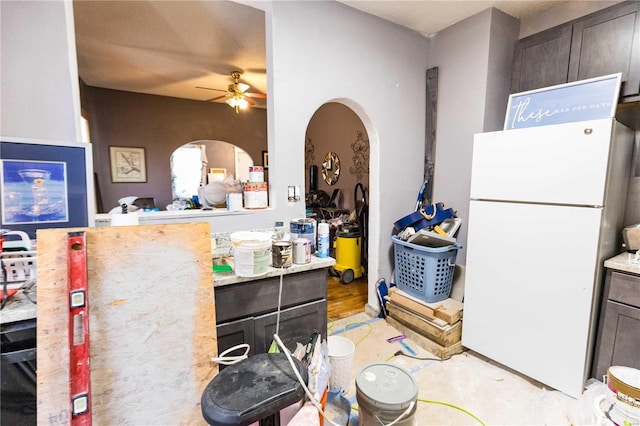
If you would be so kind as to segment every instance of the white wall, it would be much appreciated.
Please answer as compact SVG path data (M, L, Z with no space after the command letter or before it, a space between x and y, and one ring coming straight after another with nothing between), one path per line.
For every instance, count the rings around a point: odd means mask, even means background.
M488 130L495 130L502 125L510 81L511 57L518 30L518 21L495 9L488 9L440 32L433 37L430 61L430 66L437 66L439 79L436 133L436 150L434 184L434 201L440 201L455 209L463 221L458 236L458 241L462 243L463 249L459 251L456 263L465 265L469 198L473 135Z
M377 306L373 283L381 276L389 280L392 267L392 247L390 238L393 232L393 222L413 210L416 194L422 180L423 168L426 71L429 41L416 33L335 2L272 2L267 13L269 84L268 91L275 95L269 97L268 124L269 131L270 175L274 185L276 207L283 216L300 216L302 205L286 208L286 185L304 185L305 179L303 165L306 128L315 111L327 101L341 101L357 113L366 128L371 148L370 178L369 261L369 304Z
M71 2L55 1L0 1L1 34L0 123L0 134L5 136L70 141L80 141L80 112L79 87L75 48L75 36L73 30L73 18Z

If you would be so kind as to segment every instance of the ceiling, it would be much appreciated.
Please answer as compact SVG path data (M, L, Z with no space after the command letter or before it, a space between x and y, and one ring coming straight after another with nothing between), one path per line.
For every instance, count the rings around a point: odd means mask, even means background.
M265 24L263 2L250 0L236 2L216 0L156 1L151 0L119 1L99 1L73 0L79 75L84 83L90 86L204 101L223 94L231 80L230 72L234 70L245 71L240 80L250 86L249 92L266 93ZM564 1L538 1L481 1L437 1L433 0L413 1L362 1L338 0L346 5L395 23L429 36L451 25L490 7L495 7L521 20ZM265 101L253 98L257 107L265 107ZM219 91L198 89L197 86L208 87Z

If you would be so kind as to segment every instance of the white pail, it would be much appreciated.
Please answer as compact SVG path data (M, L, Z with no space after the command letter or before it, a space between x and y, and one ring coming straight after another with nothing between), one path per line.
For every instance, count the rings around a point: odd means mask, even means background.
M267 233L244 231L231 233L230 237L233 249L234 265L235 275L245 277L253 277L263 275L267 273L271 262L271 235Z
M417 383L408 371L400 367L387 363L372 363L362 368L356 376L356 398L359 408L359 426L374 426L391 423L397 421L394 425L403 426L415 426L415 416L418 391Z
M345 394L349 392L353 365L354 360L355 346L353 342L347 338L340 336L329 336L327 340L328 344L328 349L329 361L332 367L329 383L329 390L333 391L342 389Z

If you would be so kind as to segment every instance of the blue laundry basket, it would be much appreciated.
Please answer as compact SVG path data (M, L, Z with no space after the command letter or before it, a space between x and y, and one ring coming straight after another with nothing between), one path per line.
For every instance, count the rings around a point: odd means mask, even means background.
M446 299L450 296L454 274L456 256L458 251L463 246L457 243L449 246L435 248L418 245L406 242L395 236L391 236L394 246L395 270L395 282L398 288L412 296L429 303L438 302Z

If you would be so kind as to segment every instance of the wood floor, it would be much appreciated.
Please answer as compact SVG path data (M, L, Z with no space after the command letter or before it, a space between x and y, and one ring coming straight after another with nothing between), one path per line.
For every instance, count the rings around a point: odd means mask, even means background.
M347 284L343 284L338 277L332 277L327 277L328 295L328 317L329 321L333 321L347 317L365 311L365 306L368 300L367 277L364 276Z

